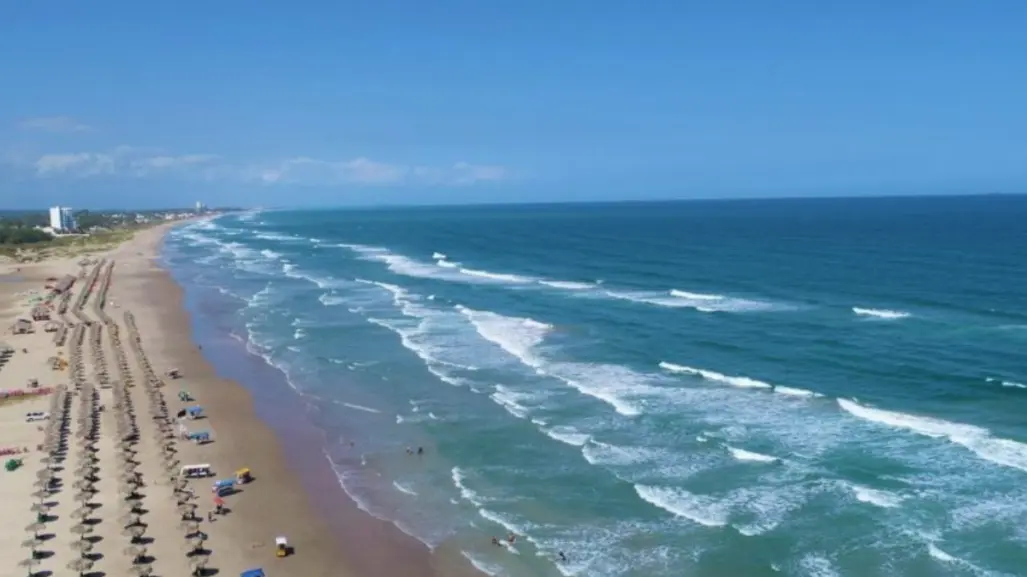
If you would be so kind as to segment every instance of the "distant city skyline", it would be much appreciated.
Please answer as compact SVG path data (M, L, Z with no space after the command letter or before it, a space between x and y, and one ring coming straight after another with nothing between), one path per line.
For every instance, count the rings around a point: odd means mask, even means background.
M68 205L82 208L192 206L201 197L206 205L340 206L827 196L932 195L1027 192L1026 80L1021 57L1027 53L1027 3L1002 0L986 3L823 3L801 0L782 6L751 0L701 4L657 2L633 9L608 0L582 4L527 0L514 4L451 0L427 4L396 0L350 5L311 1L301 6L185 2L172 14L150 4L114 0L56 11L44 3L21 3L0 20L0 52L19 55L4 68L8 87L0 96L0 208Z

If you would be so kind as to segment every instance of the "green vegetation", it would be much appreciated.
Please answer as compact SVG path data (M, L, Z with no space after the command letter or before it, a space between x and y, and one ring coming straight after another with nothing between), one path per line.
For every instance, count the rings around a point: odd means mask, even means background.
M4 221L0 223L0 245L20 245L50 241L54 239L52 235L44 231L34 228L26 226L12 225Z

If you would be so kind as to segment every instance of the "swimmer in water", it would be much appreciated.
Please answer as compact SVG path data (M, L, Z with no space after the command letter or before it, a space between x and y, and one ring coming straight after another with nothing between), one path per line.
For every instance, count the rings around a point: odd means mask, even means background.
M494 536L493 536L491 541L494 546L500 546L499 540Z
M566 562L569 560L567 558L563 551L560 551L558 554L560 558L561 561Z
M422 455L424 454L424 450L423 447L418 447L417 452L418 455Z
M512 545L513 544L514 544L516 540L516 536L512 533L510 533L507 538L508 543Z

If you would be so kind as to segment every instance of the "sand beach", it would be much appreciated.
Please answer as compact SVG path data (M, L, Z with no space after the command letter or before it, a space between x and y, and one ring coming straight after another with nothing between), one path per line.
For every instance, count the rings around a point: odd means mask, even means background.
M0 575L237 575L258 567L268 575L344 576L349 575L466 575L468 569L442 560L388 524L369 517L344 498L315 451L288 453L276 433L256 416L251 393L238 383L219 377L192 339L181 290L158 264L157 254L168 225L143 231L124 244L103 253L0 268L0 320L5 330L0 349L0 450L6 470L0 472L0 514L7 522L0 526ZM209 477L184 478L183 466L209 465ZM70 289L59 294L45 286L60 288L66 274L75 277ZM218 498L211 490L215 480L233 485ZM276 556L279 536L287 541L287 556ZM252 477L244 483L235 473L248 468ZM298 436L314 434L298 425Z

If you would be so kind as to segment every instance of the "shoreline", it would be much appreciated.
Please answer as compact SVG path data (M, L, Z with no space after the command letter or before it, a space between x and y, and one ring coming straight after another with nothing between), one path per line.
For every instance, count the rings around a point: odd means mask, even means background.
M163 257L164 237L172 228L189 224L182 222L166 227L153 256L161 277L153 280L168 287L155 290L151 294L174 293L173 302L153 302L153 308L167 307L168 321L182 327L193 344L203 348L198 355L207 370L226 386L240 388L249 399L248 416L273 433L278 445L275 449L297 488L306 498L311 515L318 518L338 540L331 548L348 575L414 575L428 577L478 577L482 575L457 551L448 551L445 545L434 551L387 520L381 519L364 510L343 488L324 449L324 435L311 421L312 409L288 383L284 374L248 349L245 340L213 325L212 314L198 314L197 307L204 305L201 295L190 294L189 287L180 283Z
M282 373L245 349L244 344L208 324L202 295L190 294L188 284L179 284L162 256L166 234L186 220L142 230L113 249L82 255L56 257L34 263L0 263L0 316L11 325L0 360L0 375L14 400L0 403L0 427L6 472L0 479L0 514L15 521L0 529L0 555L29 575L60 575L73 566L109 575L125 575L145 568L157 575L189 575L201 554L205 567L195 575L234 575L260 567L269 575L467 577L482 575L444 547L432 551L391 523L368 514L344 491L324 451L324 437L310 417L311 408L288 385ZM235 478L234 470L249 468L253 481L238 485L224 499L225 511L214 512L210 479L179 479L179 467L207 463L216 479ZM77 277L66 296L51 297L48 285L69 274ZM198 445L172 432L176 426L181 434L208 431L214 441ZM51 320L25 320L40 302L49 310ZM276 555L278 537L285 537L292 552L284 558ZM188 406L202 406L199 421L180 417ZM128 500L129 470L142 495ZM156 394L165 400L165 413L157 413ZM131 421L136 440L124 440ZM11 334L14 326L26 326L26 334ZM165 373L177 368L180 379Z

